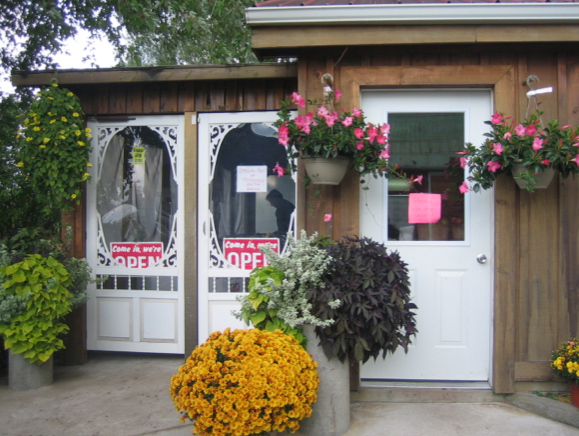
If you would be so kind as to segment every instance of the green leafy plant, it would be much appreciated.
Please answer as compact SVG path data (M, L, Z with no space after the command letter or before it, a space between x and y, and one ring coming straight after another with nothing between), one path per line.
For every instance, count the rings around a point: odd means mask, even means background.
M32 363L42 363L48 360L55 351L64 348L64 344L60 336L68 331L68 327L59 320L71 311L71 294L68 288L71 284L70 276L63 264L51 257L46 258L36 254L27 256L23 261L2 267L0 273L3 278L2 289L0 293L1 300L20 299L25 305L25 309L11 318L9 322L0 322L0 333L3 337L5 347L16 354L21 354Z
M338 244L327 246L327 253L333 259L331 273L324 274L324 287L313 287L309 289L308 298L314 308L314 315L324 320L333 319L333 323L316 327L316 333L327 357L337 356L341 361L351 358L365 363L372 356L375 360L381 353L384 358L388 352L393 353L400 345L406 352L413 336L417 333L414 310L417 306L411 302L407 264L402 261L398 252L388 253L384 245L368 238L345 237ZM327 303L333 300L340 300L342 304L335 308Z
M387 177L393 175L402 176L398 166L389 164L389 149L388 136L390 129L389 124L375 125L366 122L363 112L359 108L354 108L349 112L338 109L341 92L338 90L327 93L324 103L318 106L315 113L309 112L305 115L300 115L293 119L291 113L291 105L295 104L302 108L306 108L306 100L295 91L289 100L284 100L275 125L277 126L279 143L286 146L289 163L289 170L296 171L295 158L302 157L336 158L340 156L348 158L352 161L352 168L362 176L366 175L381 176ZM309 105L317 105L316 100L308 100Z
M332 323L331 319L322 320L312 315L312 305L307 297L308 289L323 286L322 276L330 269L331 259L320 245L320 239L315 234L308 238L305 231L301 231L301 238L297 241L290 237L289 242L289 255L281 256L266 247L263 249L270 266L256 268L251 272L249 286L249 295L239 298L241 305L241 311L234 313L236 317L258 328L273 331L277 328L295 337L300 343L305 345L305 338L301 331L301 326L305 324L320 325L328 325ZM327 304L338 305L339 301L330 300Z
M535 176L548 168L552 168L566 178L570 175L576 176L579 172L579 127L565 126L560 126L558 120L554 120L544 127L540 126L542 112L538 111L530 116L528 120L515 125L511 118L499 113L495 113L490 120L484 123L491 126L491 131L485 134L486 138L481 147L477 147L470 143L466 144L466 150L459 152L463 166L468 165L469 173L468 179L472 182L472 188L476 193L481 189L488 189L492 187L497 177L502 173L512 174L515 163L520 161L526 170L518 177L525 181L527 191L533 191L537 181Z
M30 107L30 111L24 121L24 127L19 134L20 159L16 164L35 189L37 200L43 207L42 211L48 214L58 211L71 210L74 203L79 204L83 183L89 179L87 171L90 148L89 141L90 129L83 127L83 111L79 100L75 94L64 88L60 88L54 80L51 86L39 92Z
M579 339L575 338L571 338L560 346L558 349L553 351L551 355L551 368L554 372L556 374L563 379L569 382L579 386Z

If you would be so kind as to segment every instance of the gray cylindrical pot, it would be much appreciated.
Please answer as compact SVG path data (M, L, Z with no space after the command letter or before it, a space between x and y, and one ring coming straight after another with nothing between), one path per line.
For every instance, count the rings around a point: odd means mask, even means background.
M322 348L318 346L319 340L316 335L313 326L308 325L302 330L308 339L307 350L318 364L318 372L320 379L320 384L316 402L313 406L313 413L311 417L305 419L301 422L300 433L307 436L342 436L350 429L350 392L349 365L347 361L343 363L337 358L328 359L324 353Z
M9 363L8 367L9 377L9 387L14 390L33 390L53 383L53 357L51 356L49 360L41 364L31 363L23 357L23 354L15 354L9 351Z

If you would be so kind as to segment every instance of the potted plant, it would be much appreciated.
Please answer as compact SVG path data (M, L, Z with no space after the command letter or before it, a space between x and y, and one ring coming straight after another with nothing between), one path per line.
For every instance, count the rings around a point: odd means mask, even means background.
M61 320L71 309L71 294L68 288L72 282L64 265L52 257L44 257L38 254L26 256L22 261L0 268L0 275L2 279L2 288L0 292L0 334L3 338L5 347L10 350L9 373L9 385L16 390L34 389L52 383L52 356L54 352L65 347L61 336L69 330Z
M476 193L481 189L490 189L500 174L511 174L520 186L532 191L536 188L548 186L554 172L559 172L563 178L579 173L579 132L577 127L560 126L556 119L543 128L541 121L542 112L538 111L530 116L527 121L517 124L500 113L495 113L490 120L484 123L491 126L491 131L485 134L487 138L479 148L470 143L466 144L466 150L460 152L462 165L467 165L469 170L469 179L472 183L472 188Z
M571 401L574 406L579 407L579 339L575 338L572 338L565 342L556 350L552 352L550 365L554 373L569 383L571 394Z
M324 102L319 105L314 99L307 102L316 106L315 112L311 112L292 118L290 107L296 105L305 109L307 101L295 91L289 100L284 100L275 125L277 126L279 142L286 147L289 163L289 170L294 172L297 168L295 162L296 158L302 158L306 164L306 170L312 183L338 185L349 167L361 176L366 175L381 176L400 175L397 166L388 164L389 152L388 137L390 126L386 124L376 125L366 122L363 112L355 107L348 111L339 107L341 91L326 91ZM324 179L321 165L331 165L336 163L340 170L331 169L328 174L337 176L330 180Z
M272 332L258 329L231 331L227 329L223 332L214 332L205 343L197 347L171 380L170 393L177 409L182 415L181 420L190 419L194 424L194 434L202 436L216 436L237 435L241 436L264 435L270 432L297 431L300 427L300 421L312 415L312 405L316 400L319 381L315 363L310 356L294 338L279 331Z

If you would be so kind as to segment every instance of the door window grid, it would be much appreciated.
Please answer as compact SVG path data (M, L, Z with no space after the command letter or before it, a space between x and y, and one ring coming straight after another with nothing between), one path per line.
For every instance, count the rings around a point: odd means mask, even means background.
M159 291L178 292L178 276L164 276L142 275L109 275L96 275L98 282L96 289L108 291L122 290L137 291Z

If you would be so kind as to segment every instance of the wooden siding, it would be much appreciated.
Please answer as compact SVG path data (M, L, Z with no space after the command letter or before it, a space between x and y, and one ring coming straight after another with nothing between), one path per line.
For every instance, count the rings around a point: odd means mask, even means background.
M579 228L575 215L578 207L579 181L570 179L556 181L546 190L531 194L518 188L510 177L502 176L495 186L495 280L494 303L493 386L496 393L511 393L524 382L557 381L548 366L551 351L570 336L579 334ZM308 98L318 98L321 94L320 76L327 72L334 74L337 85L343 92L343 105L348 106L359 101L360 87L408 88L413 87L492 87L495 109L522 120L528 107L525 79L532 73L540 78L540 86L554 86L555 92L540 97L544 122L558 117L562 123L579 124L579 56L575 48L562 46L501 45L497 46L418 46L411 49L367 47L353 54L350 50L327 57L311 56L306 51L300 58L300 92ZM315 231L338 238L345 234L357 234L359 230L359 196L355 176L350 173L350 178L337 187L324 187L304 193L299 203L303 212L299 223L310 232ZM323 221L323 213L333 213L335 218L330 224Z

